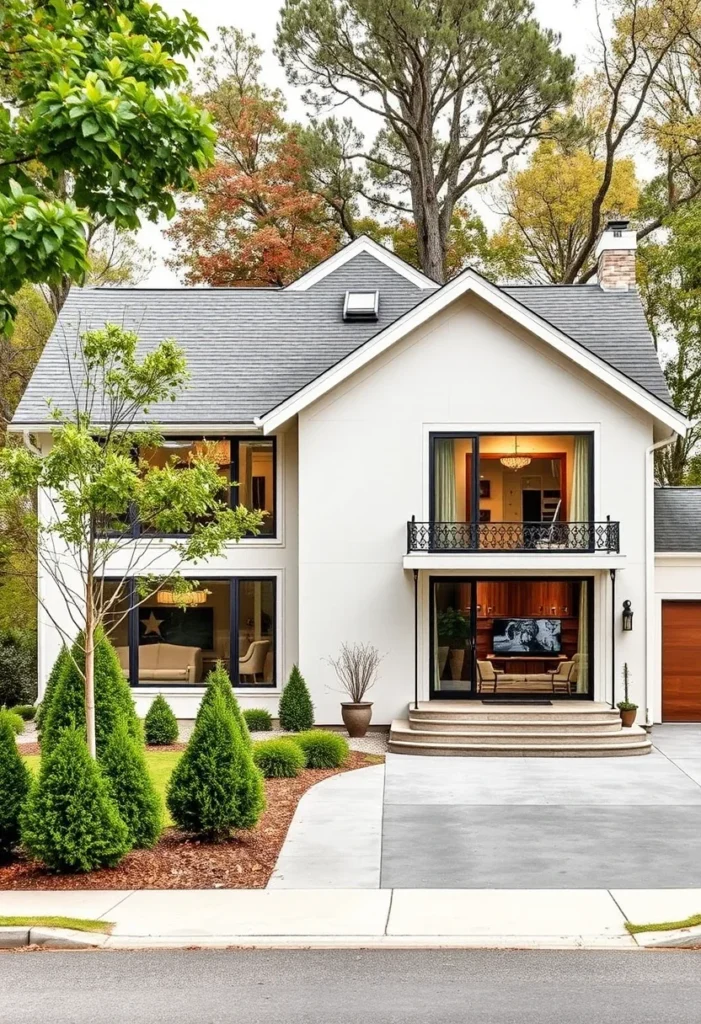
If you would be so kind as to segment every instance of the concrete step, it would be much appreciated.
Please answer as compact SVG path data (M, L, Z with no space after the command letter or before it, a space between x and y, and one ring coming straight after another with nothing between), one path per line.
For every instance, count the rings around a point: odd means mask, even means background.
M389 752L438 756L535 756L548 757L621 756L647 754L652 748L651 740L645 730L638 726L616 732L599 731L594 729L582 734L561 733L555 723L549 728L535 733L523 733L511 730L475 731L464 727L436 733L421 731L406 720L395 720L390 728Z
M618 713L607 719L584 720L577 718L559 719L555 722L540 719L508 718L504 716L457 721L421 716L416 717L411 710L408 719L411 729L421 732L436 733L468 731L474 733L489 732L497 730L507 730L515 734L526 734L543 733L555 728L559 734L578 735L586 735L593 731L615 734L621 731L621 721Z
M556 700L547 705L529 704L499 704L486 701L440 701L420 702L417 709L412 703L408 707L408 716L413 722L425 719L450 723L465 723L491 721L521 721L525 723L542 722L547 723L579 721L583 723L620 723L620 713L605 703Z

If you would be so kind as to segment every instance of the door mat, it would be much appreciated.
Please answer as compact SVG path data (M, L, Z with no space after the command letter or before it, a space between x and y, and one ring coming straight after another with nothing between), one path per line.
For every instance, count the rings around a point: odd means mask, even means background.
M491 705L495 704L506 705L531 706L552 706L552 701L548 700L521 700L500 698L496 698L488 701L480 701L484 705Z

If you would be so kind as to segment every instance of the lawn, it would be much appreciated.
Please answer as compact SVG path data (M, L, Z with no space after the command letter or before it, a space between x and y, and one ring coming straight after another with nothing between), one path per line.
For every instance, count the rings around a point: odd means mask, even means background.
M173 822L165 805L165 796L167 784L177 762L182 755L181 751L166 751L162 752L149 750L145 753L148 769L156 788L162 799L164 808L164 827L172 826ZM36 754L25 755L25 759L31 771L36 773L39 769L40 755Z

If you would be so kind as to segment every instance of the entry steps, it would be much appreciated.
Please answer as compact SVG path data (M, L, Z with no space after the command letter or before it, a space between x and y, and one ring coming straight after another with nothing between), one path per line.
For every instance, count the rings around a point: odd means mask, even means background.
M632 756L650 753L652 746L648 733L641 727L622 728L619 712L606 704L588 701L555 700L550 705L521 703L501 704L488 701L420 701L417 709L410 703L407 718L392 721L388 749L391 753L436 756L591 757Z

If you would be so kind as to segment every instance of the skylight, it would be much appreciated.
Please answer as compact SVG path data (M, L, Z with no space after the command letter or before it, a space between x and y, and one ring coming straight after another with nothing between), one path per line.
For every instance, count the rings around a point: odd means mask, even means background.
M379 291L346 291L343 310L343 320L348 321L373 321L378 319Z

